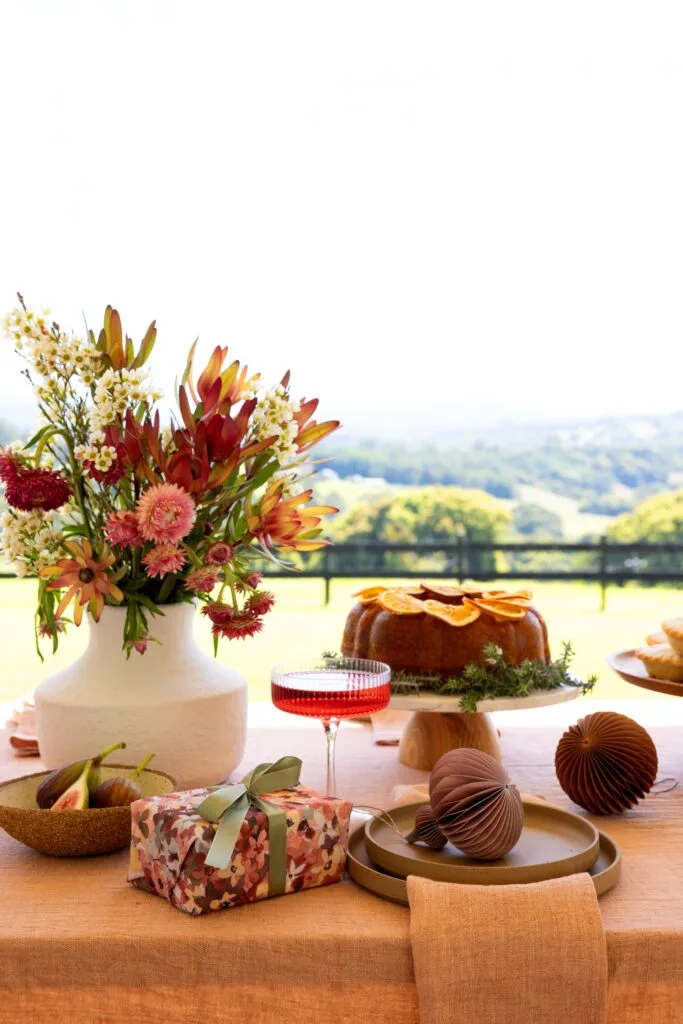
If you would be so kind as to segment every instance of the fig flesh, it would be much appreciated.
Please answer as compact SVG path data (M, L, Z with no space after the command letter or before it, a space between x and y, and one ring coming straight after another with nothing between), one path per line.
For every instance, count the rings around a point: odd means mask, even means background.
M79 777L55 802L50 809L53 811L72 810L78 810L87 808L89 804L88 776L92 765L92 761L88 761Z

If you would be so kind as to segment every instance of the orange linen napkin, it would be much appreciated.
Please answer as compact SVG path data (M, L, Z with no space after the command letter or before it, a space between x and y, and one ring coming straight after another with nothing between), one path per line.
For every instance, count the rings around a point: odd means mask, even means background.
M524 885L484 886L436 882L416 876L407 877L413 962L420 1007L420 1024L603 1024L607 982L606 942L594 886L587 872L564 878Z
M390 795L389 806L394 807L421 802L429 802L429 789L428 784L423 784L417 783L412 785L406 784L399 784L393 787Z

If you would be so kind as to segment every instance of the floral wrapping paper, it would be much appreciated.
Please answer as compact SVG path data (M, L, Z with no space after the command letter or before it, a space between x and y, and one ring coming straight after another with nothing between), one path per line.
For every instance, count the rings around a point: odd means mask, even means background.
M269 897L269 852L268 819L263 811L251 807L242 825L228 869L208 867L205 861L218 824L205 821L197 812L197 807L209 793L205 788L135 801L132 806L132 833L129 880L134 886L165 898L180 910L195 915L244 904ZM294 788L263 795L265 799L282 807L287 813L286 894L339 881L345 870L351 802L326 797L303 786Z

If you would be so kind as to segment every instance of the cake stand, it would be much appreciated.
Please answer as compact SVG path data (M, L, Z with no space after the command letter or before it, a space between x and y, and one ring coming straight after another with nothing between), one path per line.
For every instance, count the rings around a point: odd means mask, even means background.
M581 694L581 686L560 686L555 689L536 692L524 697L504 697L477 701L477 712L463 712L460 707L460 696L443 696L427 691L418 695L393 695L388 707L413 712L402 732L399 747L399 759L401 763L413 768L430 771L442 755L452 749L463 747L478 749L500 760L500 749L497 732L488 712L544 707L572 700Z

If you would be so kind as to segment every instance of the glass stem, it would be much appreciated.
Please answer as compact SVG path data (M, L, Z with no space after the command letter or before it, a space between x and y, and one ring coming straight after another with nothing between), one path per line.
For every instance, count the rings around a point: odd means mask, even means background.
M336 796L335 755L335 750L336 738L340 720L337 718L322 719L326 737L327 759L326 796Z

